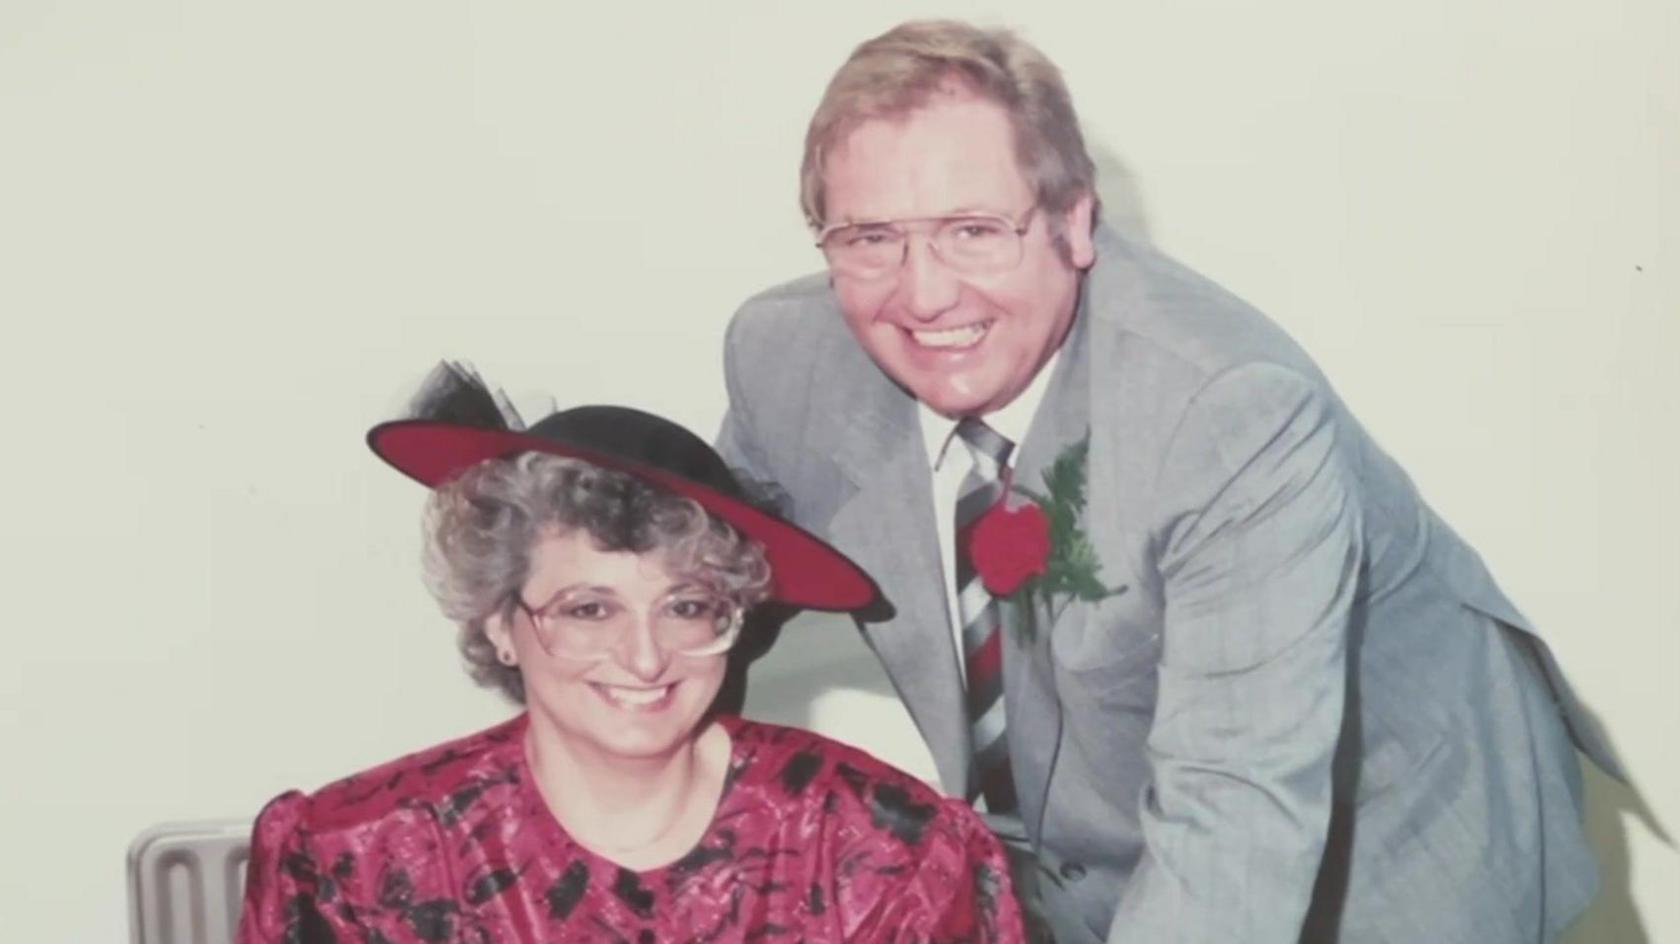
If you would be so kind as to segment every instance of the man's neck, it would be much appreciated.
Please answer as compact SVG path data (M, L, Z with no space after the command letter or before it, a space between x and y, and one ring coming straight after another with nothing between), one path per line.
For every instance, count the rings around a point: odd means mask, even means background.
M996 432L1017 444L1023 442L1061 355L1059 349L1040 367L1026 388L1000 408L979 416ZM918 400L920 422L931 465L937 468L941 463L956 425L962 419L944 416Z

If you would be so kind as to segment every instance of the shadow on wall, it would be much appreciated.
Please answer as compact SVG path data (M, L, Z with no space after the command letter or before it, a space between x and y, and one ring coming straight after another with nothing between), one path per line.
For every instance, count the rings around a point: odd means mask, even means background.
M1674 843L1635 788L1614 779L1583 758L1586 792L1585 826L1588 838L1599 860L1600 890L1598 897L1564 938L1565 944L1595 944L1612 941L1622 944L1649 944L1650 939L1632 894L1632 871L1628 840L1631 820L1639 822L1661 842L1672 850Z
M772 649L751 666L744 715L756 720L807 729L860 748L928 783L938 783L932 758L883 669L848 616L804 612L785 625Z
M1127 238L1140 243L1149 243L1149 227L1140 187L1136 176L1114 150L1101 142L1088 139L1087 146L1095 166L1096 176L1096 189L1101 202L1101 220Z
M882 667L868 649L850 618L839 614L808 612L799 614L783 626L772 648L751 665L745 713L759 720L806 728L824 733L819 709L822 699L831 693L850 692L897 698Z

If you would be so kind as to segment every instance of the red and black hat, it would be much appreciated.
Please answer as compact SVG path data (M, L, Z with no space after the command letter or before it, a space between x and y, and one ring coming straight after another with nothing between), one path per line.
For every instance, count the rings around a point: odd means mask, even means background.
M524 430L508 429L506 399L498 401L467 368L446 363L434 374L421 398L431 403L416 410L423 418L383 422L369 431L366 441L375 453L399 471L429 487L438 487L486 459L505 458L532 451L573 458L634 476L648 484L688 498L763 547L772 572L771 599L791 606L845 612L874 602L879 590L863 570L816 536L755 506L725 462L707 443L682 426L649 413L621 406L583 406L553 413Z

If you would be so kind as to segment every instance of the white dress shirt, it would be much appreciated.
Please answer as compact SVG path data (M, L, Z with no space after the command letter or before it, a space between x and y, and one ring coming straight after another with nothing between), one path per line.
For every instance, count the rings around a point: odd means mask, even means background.
M956 504L962 484L974 463L967 445L954 442L958 420L945 417L918 400L918 412L931 473L941 565L949 621L954 640L959 674L966 687L966 672L960 611L958 607L954 565ZM1059 357L1059 352L1042 366L1026 389L1006 406L981 418L989 427L1012 442L1018 450L1026 435Z

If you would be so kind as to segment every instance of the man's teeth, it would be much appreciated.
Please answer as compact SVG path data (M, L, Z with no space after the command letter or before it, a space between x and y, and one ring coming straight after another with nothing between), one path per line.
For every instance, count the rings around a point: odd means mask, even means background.
M913 331L912 335L917 343L923 346L941 348L960 348L973 345L984 335L988 326L985 322L939 331Z
M616 702L633 706L645 706L653 704L664 698L671 691L672 685L668 685L655 688L630 688L615 686L601 686L609 698Z

